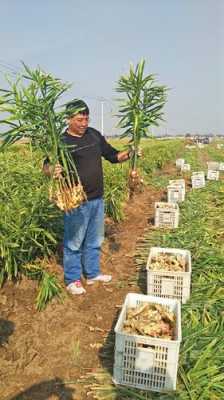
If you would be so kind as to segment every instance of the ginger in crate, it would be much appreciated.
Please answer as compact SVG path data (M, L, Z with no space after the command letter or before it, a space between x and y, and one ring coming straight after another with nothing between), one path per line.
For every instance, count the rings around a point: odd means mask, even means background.
M165 271L180 272L184 272L186 269L186 262L185 257L179 254L177 255L173 254L163 253L152 257L150 265L150 269L154 271Z
M170 340L174 339L174 331L176 318L174 313L170 311L165 307L161 305L152 303L146 303L135 307L129 307L127 310L126 318L123 325L123 331L130 334L134 334L155 337L163 339Z

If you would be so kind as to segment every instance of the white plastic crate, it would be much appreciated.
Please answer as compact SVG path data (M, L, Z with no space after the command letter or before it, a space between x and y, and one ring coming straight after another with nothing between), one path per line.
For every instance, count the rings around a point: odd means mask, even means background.
M184 165L185 161L184 159L177 159L176 162L176 167L181 169L182 165Z
M179 207L177 203L161 202L156 202L155 205L155 227L168 228L177 228L179 224Z
M146 390L159 392L176 389L176 384L179 352L179 348L182 337L181 330L181 309L179 301L172 299L168 299L133 293L129 293L126 298L114 330L115 332L115 351L114 358L113 383ZM176 320L175 332L175 336L174 340L168 340L146 336L131 334L123 331L123 325L126 318L127 307L135 307L145 303L154 303L164 305L170 311L174 312Z
M183 178L179 178L181 179L169 180L169 185L176 185L181 186L184 190L186 189L185 180Z
M219 165L219 171L224 171L224 162L220 162Z
M205 177L205 175L204 171L193 171L192 174L192 176L200 176Z
M181 171L183 172L187 172L191 170L191 168L190 164L186 163L187 164L183 164L181 167Z
M203 188L205 185L205 175L204 171L200 171L198 172L193 172L191 177L192 187L194 189Z
M208 170L214 170L212 171L216 170L219 170L219 164L220 164L219 162L211 161L209 162L207 162Z
M147 294L150 295L180 300L184 304L188 300L190 296L191 274L191 255L190 251L181 249L166 248L156 247L152 247L150 250L147 262L146 271L147 269ZM157 256L164 253L171 255L181 256L184 258L186 265L185 271L180 271L176 272L172 271L156 271L151 269L151 265L153 257Z
M210 180L219 180L219 171L215 170L208 170L207 173L207 179Z
M185 192L184 188L179 185L168 185L167 189L168 201L169 202L173 203L174 202L180 202L184 201L185 197Z
M183 192L185 197L186 189L185 179L181 178L180 179L170 180L169 181L169 185L173 186L174 185L180 187L181 187L181 188Z

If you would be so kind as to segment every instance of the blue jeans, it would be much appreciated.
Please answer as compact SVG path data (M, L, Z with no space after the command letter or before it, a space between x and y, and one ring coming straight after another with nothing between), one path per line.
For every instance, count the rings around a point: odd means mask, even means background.
M76 208L71 211L64 214L64 252L63 256L64 274L65 283L67 285L76 280L79 280L82 274L89 279L96 277L100 272L100 250L104 237L104 203L102 198L97 198L83 203L80 207Z

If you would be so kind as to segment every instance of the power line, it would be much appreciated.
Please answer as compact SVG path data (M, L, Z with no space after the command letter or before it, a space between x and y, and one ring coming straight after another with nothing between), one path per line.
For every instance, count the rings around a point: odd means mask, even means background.
M11 64L8 63L3 60L0 59L0 67L1 67L8 70L13 74L18 74L20 71Z

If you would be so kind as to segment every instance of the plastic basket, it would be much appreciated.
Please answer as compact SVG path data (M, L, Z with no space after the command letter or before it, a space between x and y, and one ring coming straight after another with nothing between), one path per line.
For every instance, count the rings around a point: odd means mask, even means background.
M184 159L177 159L176 162L176 167L181 169L182 165L184 165L185 161Z
M219 171L215 170L208 170L207 173L207 180L219 180Z
M169 185L175 185L179 186L184 189L184 191L186 190L186 186L185 181L183 178L179 178L181 179L169 180Z
M208 170L214 170L212 171L217 170L215 171L219 170L219 164L220 164L219 162L211 161L209 162L207 162Z
M190 296L191 274L191 255L190 251L181 249L166 248L156 247L152 247L150 250L147 262L146 271L147 269L147 294L150 295L180 300L184 304L188 300ZM184 257L186 265L186 268L184 272L160 271L151 270L151 264L152 258L159 255L164 253L174 255L180 255Z
M192 174L192 176L203 176L204 178L205 174L204 171L193 171Z
M224 162L220 162L219 165L219 171L224 171Z
M166 299L152 296L130 293L126 297L119 318L115 327L115 353L114 358L113 381L114 383L146 390L159 392L176 389L176 383L178 363L179 349L181 338L181 310L179 301L172 299ZM135 307L146 302L151 303L162 304L169 310L175 313L176 319L175 336L175 340L168 340L144 336L128 334L122 331L124 321L126 317L127 307Z
M186 172L191 170L191 168L190 164L186 163L187 164L183 164L181 167L181 170L182 172Z
M179 207L177 203L161 202L156 202L155 205L155 227L168 228L177 228L179 224Z
M205 185L205 176L204 171L200 171L198 172L193 172L191 177L192 187L194 189L203 188Z
M185 192L184 188L179 185L168 185L167 189L168 201L169 202L173 203L174 202L183 202L185 198Z

